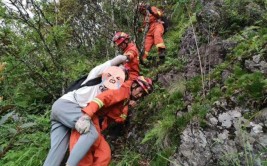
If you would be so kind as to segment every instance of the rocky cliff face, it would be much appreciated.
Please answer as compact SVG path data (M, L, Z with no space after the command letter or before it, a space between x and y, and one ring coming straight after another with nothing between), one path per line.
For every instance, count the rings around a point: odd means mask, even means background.
M206 123L205 127L200 125L198 119L192 120L183 131L180 137L180 145L177 149L177 152L170 159L170 165L196 166L233 165L262 165L262 161L267 159L266 146L267 148L267 111L266 102L264 100L258 108L253 108L253 102L252 101L245 105L240 105L237 101L236 94L243 93L237 90L235 95L234 93L230 98L222 98L214 102L211 108L209 108L208 113L205 118ZM189 28L183 38L180 51L178 56L186 57L188 62L183 73L186 80L194 77L200 73L200 65L198 55L200 55L202 60L202 66L206 74L210 73L216 65L222 63L237 43L230 40L223 40L217 32L209 40L208 44L199 43L198 53L192 28ZM196 29L198 29L197 33L203 36L208 33L210 28L218 29L222 22L226 22L223 11L219 8L223 5L223 1L207 2L202 11L198 13L197 20ZM267 76L266 56L256 54L248 57L242 60L243 67L250 73L259 72ZM224 70L221 75L221 82L212 82L211 87L219 84L223 92L225 87L224 82L232 73L228 70ZM187 111L191 111L192 94L186 92L185 100L187 104ZM249 117L246 115L254 115L258 115ZM266 101L266 92L265 93L265 98Z
M267 109L260 110L259 119L249 120L245 119L243 115L248 112L253 111L245 108L235 107L236 108L228 107L229 103L226 101L218 101L212 109L212 110L206 117L208 124L205 128L201 127L197 121L192 121L181 134L181 144L176 153L171 159L175 164L170 165L192 165L203 166L210 165L210 166L219 164L222 165L226 165L236 163L243 165L249 164L254 165L261 165L260 160L266 159L267 155L265 151L267 144L267 138L266 127L267 123L266 116Z

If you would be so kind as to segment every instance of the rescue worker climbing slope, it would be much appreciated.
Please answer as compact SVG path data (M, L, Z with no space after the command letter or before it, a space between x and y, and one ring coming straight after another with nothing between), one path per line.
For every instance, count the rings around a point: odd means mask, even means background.
M144 78L143 76L139 76L133 81L130 80L125 82L120 89L116 90L108 90L102 93L95 98L87 107L83 109L84 113L89 116L92 120L98 131L100 136L93 146L88 152L87 154L79 164L78 166L107 166L111 159L111 152L110 148L108 144L101 133L108 125L109 123L113 122L120 123L124 122L127 116L128 112L128 102L130 106L134 106L136 101L142 97L151 93L153 90L152 80L148 78ZM73 130L70 140L70 150L72 151L74 146L79 138L81 134L77 131ZM99 122L99 117L105 118L100 126Z
M139 76L140 69L139 68L139 54L138 50L136 46L133 42L130 41L130 37L127 33L121 32L116 32L112 40L121 51L123 51L123 55L127 56L127 63L124 64L124 66L129 73L129 79L133 80Z
M51 139L51 146L47 157L45 161L44 166L59 166L62 161L67 150L69 145L70 129L75 128L76 121L80 119L83 115L81 109L87 106L88 103L97 95L102 92L106 89L103 84L105 82L92 86L85 86L76 90L69 92L56 100L52 107L51 116L51 131L50 135ZM92 69L84 83L94 78L101 76L104 71L110 67L118 65L123 63L128 58L124 55L120 55ZM90 130L87 134L83 134L80 140L83 147L90 147L98 137L97 131L93 125L91 125ZM73 163L77 163L81 161L74 156L70 154L68 162ZM87 141L90 137L91 142ZM88 152L85 150L85 154Z
M163 36L164 32L163 21L162 22L161 18L163 15L163 11L154 6L150 6L143 2L140 2L138 6L138 10L144 17L143 26L144 27L140 29L140 32L144 30L146 26L148 26L148 30L146 34L144 46L145 47L145 51L143 55L142 56L142 61L144 62L148 59L148 55L153 45L157 46L159 57L159 64L160 64L164 63L166 54L166 47L164 43Z

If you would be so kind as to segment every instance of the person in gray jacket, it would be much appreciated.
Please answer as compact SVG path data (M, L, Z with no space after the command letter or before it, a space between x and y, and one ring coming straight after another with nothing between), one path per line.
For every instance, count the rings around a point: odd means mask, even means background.
M75 128L75 123L79 120L80 124L82 120L81 118L83 114L81 110L96 96L102 92L106 89L102 80L102 82L96 85L90 86L84 86L76 90L67 93L54 102L51 113L51 131L50 135L51 141L51 146L49 152L43 166L60 166L61 163L64 157L69 145L69 141L71 130ZM81 147L76 149L80 149L79 153L81 158L77 158L76 156L70 155L67 162L73 165L78 164L79 162L89 149L83 147L90 147L95 141L98 137L97 131L94 125L90 124L90 129L85 129L89 131L89 132L82 134L79 140ZM127 57L124 55L119 55L114 58L104 63L99 65L92 69L88 75L86 80L81 85L94 78L101 76L105 70L112 66L117 66L127 61ZM91 122L84 119L84 123L91 123ZM76 130L80 130L77 127Z

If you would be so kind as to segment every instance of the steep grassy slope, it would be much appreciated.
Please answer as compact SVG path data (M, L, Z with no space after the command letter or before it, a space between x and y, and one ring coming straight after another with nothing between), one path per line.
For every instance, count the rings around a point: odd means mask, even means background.
M214 109L214 104L221 100L232 101L227 103L227 109L233 109L240 107L252 110L242 115L247 119L252 120L255 114L259 114L260 110L266 107L267 88L266 79L266 67L267 53L266 40L267 36L266 19L266 2L262 1L217 1L213 2L206 2L202 4L186 3L178 3L173 8L172 29L165 35L165 39L168 50L168 60L164 65L143 70L143 74L157 78L156 87L154 93L142 101L138 107L132 111L132 117L125 136L118 139L122 142L112 144L115 151L114 159L115 157L114 165L168 165L168 163L179 164L174 158L170 158L176 151L180 151L180 137L182 132L187 128L190 123L192 127L194 123L204 129L209 125L207 119L206 115ZM226 162L233 162L233 166L238 163L242 164L242 155L234 160L225 157L226 153L222 160L213 162L222 165ZM263 156L260 157L262 164L267 162ZM244 160L248 165L253 164L253 161ZM233 137L229 135L229 140ZM241 146L240 151L244 150ZM264 129L263 134L267 132ZM121 144L122 148L118 148Z

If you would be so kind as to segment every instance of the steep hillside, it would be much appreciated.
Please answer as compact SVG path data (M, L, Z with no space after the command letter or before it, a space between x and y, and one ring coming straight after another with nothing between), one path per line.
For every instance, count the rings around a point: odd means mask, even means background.
M187 166L242 165L256 166L267 165L267 0L168 0L162 1L150 0L151 5L163 5L166 15L171 21L170 28L164 36L167 49L167 61L162 65L158 66L151 62L149 67L141 66L141 74L153 78L155 85L154 92L139 102L137 107L129 111L130 115L125 124L111 126L104 133L112 149L112 165L125 166L152 166L183 165ZM29 1L25 4L14 0L0 1L0 17L1 21L0 32L0 131L1 135L0 144L0 165L7 166L16 166L20 165L35 166L43 165L50 146L50 113L53 102L61 95L71 82L97 65L119 54L111 39L115 31L127 31L141 49L143 34L137 34L138 24L142 22L136 11L136 5L141 1L127 1L123 0L105 1L86 0L34 1ZM154 48L149 55L156 56L158 51ZM9 1L9 5L3 3Z
M215 165L267 165L267 138L266 121L267 110L266 106L267 100L267 46L266 1L217 1L203 1L199 3L179 3L172 8L172 28L165 36L168 49L168 62L158 68L154 67L142 71L155 78L157 86L153 94L140 103L140 106L132 111L132 116L123 134L119 139L110 136L114 151L114 165L194 165L198 166Z

